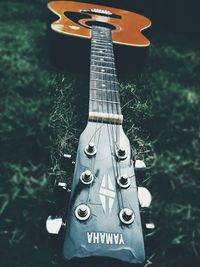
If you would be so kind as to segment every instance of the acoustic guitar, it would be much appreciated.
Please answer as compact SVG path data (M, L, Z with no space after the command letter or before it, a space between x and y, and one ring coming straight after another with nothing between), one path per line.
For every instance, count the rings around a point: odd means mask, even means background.
M145 17L135 13L110 7L67 1L53 1L48 4L48 8L60 17L51 26L52 30L64 34L80 38L87 38L91 40L90 77L89 112L87 125L80 137L77 154L69 204L64 218L48 216L46 226L49 233L58 234L62 225L64 229L64 236L63 255L65 260L94 258L105 259L109 258L128 263L140 264L145 261L145 254L143 232L140 213L140 208L149 207L151 202L151 195L145 187L137 187L136 180L136 174L144 173L146 163L133 157L129 141L122 128L123 118L120 102L119 91L119 84L116 72L113 47L113 43L124 45L143 47L149 46L150 42L141 32L144 28L148 28L151 24L150 20ZM66 181L58 181L58 187L66 188ZM150 229L155 227L150 221L145 226Z

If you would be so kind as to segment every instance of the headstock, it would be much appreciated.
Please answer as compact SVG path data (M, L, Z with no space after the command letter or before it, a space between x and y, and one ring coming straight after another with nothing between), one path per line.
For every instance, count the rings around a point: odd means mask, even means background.
M135 169L131 153L130 143L123 130L121 125L106 124L95 122L88 122L87 127L81 135L78 148L75 168L70 200L66 217L66 227L64 241L63 256L67 259L95 256L111 257L117 259L133 263L140 263L144 262L145 258L143 235L139 206L139 201L141 207L149 207L151 200L151 196L147 189L143 188L137 188L135 177L135 172L144 171L146 165L141 161L137 161ZM59 219L55 218L56 227L63 225Z

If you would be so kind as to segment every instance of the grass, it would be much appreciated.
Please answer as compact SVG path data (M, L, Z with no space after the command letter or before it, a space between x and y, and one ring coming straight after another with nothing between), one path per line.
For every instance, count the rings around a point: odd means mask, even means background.
M44 226L47 215L51 213L55 206L52 190L52 179L58 175L67 175L70 184L72 175L69 169L62 165L61 155L65 150L75 156L78 139L86 121L87 111L87 97L85 96L82 114L77 106L77 101L82 97L81 89L88 90L87 76L79 74L71 73L62 74L57 70L53 69L48 59L47 21L44 15L46 8L43 1L34 1L8 1L0 3L1 14L0 51L1 64L0 69L1 84L0 113L1 154L0 221L0 251L2 267L47 266L61 265L57 241L47 235ZM200 221L199 194L200 185L199 176L200 166L199 123L200 111L199 107L200 103L199 83L200 55L198 50L199 40L189 43L187 35L170 33L166 35L159 33L151 37L152 43L146 65L142 73L128 74L123 77L121 85L121 99L125 120L124 127L132 144L145 159L149 166L147 179L143 181L150 189L153 196L152 217L156 225L156 229L146 241L150 260L158 267L187 266L195 267L200 265L199 254Z

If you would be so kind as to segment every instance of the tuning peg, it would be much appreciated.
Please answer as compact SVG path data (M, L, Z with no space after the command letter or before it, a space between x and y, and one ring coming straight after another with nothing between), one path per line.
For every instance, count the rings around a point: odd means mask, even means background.
M64 177L60 176L56 178L55 182L55 186L58 188L67 189L68 185L67 186L67 181L66 177Z
M142 170L146 170L146 165L144 161L142 160L135 160L135 169L136 171L140 170L138 171Z
M135 173L137 178L144 178L146 170L146 165L144 161L142 160L135 160Z
M154 230L155 228L155 224L152 222L147 223L145 224L145 228L148 230Z
M151 217L152 213L151 215L151 209L149 208L144 207L147 208L142 210L141 211L141 217L142 221L143 229L146 230L146 234L148 234L148 235L152 233L152 229L153 230L155 229L155 225L152 221Z
M46 229L48 233L53 234L59 234L59 232L62 226L66 226L65 225L63 222L62 218L58 216L52 217L53 216L49 216L46 221Z
M71 161L69 162L73 165L75 165L75 161L73 159L71 154L63 154L63 157L69 161Z
M146 208L150 206L151 204L152 198L151 194L147 188L143 187L138 187L138 196L139 202L141 206L142 207Z

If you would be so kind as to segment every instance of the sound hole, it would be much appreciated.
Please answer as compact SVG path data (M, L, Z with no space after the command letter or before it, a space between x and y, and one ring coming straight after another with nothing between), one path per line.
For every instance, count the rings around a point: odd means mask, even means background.
M87 14L83 14L78 12L72 12L66 11L68 12L64 12L65 17L69 18L70 20L80 25L78 21L82 19L90 19L91 17L91 16Z
M86 21L86 24L90 27L95 26L99 26L109 28L112 30L114 30L117 28L113 25L108 23L97 21Z

